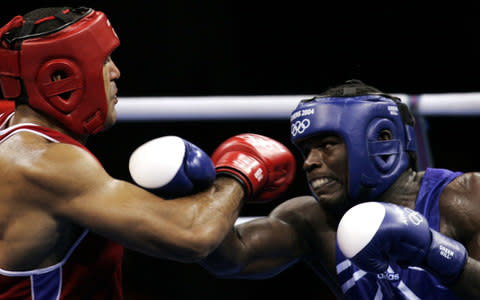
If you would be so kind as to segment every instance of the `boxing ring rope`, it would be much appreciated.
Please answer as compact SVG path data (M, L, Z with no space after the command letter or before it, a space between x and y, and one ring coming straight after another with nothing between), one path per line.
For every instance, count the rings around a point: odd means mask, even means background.
M120 97L117 107L118 121L178 121L219 120L288 119L291 111L295 108L299 100L310 98L314 95L276 95L271 96L209 96L187 97ZM445 94L424 94L416 95L394 94L411 107L415 106L419 116L465 116L480 115L480 93L447 93Z
M120 97L117 106L117 117L119 121L190 121L213 120L288 120L291 112L302 99L312 98L313 95L271 95L267 96L208 96L186 97ZM416 120L417 164L418 170L423 170L427 167L433 166L432 158L425 126L425 117L432 116L473 116L480 115L480 92L468 93L422 94L418 95L392 94L398 97L409 106ZM239 217L234 224L238 225L258 217Z

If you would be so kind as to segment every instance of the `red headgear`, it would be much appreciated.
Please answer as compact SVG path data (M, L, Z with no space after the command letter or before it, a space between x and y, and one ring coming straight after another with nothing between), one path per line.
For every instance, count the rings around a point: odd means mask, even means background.
M81 134L94 134L103 129L108 110L102 70L106 59L119 44L119 40L110 23L103 12L82 8L84 13L78 18L72 18L63 25L55 30L36 34L28 33L21 36L16 36L9 41L8 32L20 26L34 25L33 21L29 24L20 16L13 18L10 22L0 29L0 85L5 99L16 99L22 94L22 85L28 97L28 103L31 107L43 112L57 120L73 132ZM62 79L53 81L54 74L62 74ZM35 24L42 20L58 18L58 15L37 20ZM60 12L67 15L71 10L65 9Z

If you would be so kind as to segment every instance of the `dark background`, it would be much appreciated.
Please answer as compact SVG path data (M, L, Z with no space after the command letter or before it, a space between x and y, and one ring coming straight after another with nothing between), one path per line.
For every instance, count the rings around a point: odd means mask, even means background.
M121 46L112 57L123 74L118 83L120 97L132 96L287 95L319 93L330 86L351 78L358 78L387 92L410 94L459 92L480 92L478 77L480 45L478 1L447 2L443 4L426 1L402 1L378 3L362 1L351 3L344 1L217 1L213 0L195 1L170 0L162 1L37 1L25 3L12 1L2 3L0 20L3 25L12 17L42 6L84 5L106 12L121 40ZM154 259L127 250L125 269L125 288L128 299L261 299L267 294L269 298L332 299L322 282L305 266L298 264L273 279L257 281L216 279L198 266ZM287 120L172 122L121 122L114 128L90 139L89 146L113 176L130 181L127 166L129 154L141 143L161 135L179 135L195 143L209 153L224 139L241 132L257 132L279 140L295 151L288 141L289 124ZM439 116L427 118L427 128L435 166L467 171L480 170L476 149L478 116L454 117ZM266 205L247 205L242 215L263 215L289 197L308 193L300 171L294 185L284 197Z
M3 1L0 15L3 24L15 15L24 13L36 7L68 4L90 6L107 13L123 43L114 57L123 74L119 83L121 96L136 95L290 94L307 94L316 93L331 85L352 77L357 77L388 92L409 93L479 91L478 79L480 41L478 16L480 4L476 1L450 1L443 4L431 1L357 1L353 3L346 1L250 1L213 0L193 1L175 0L153 1L35 1L25 2Z

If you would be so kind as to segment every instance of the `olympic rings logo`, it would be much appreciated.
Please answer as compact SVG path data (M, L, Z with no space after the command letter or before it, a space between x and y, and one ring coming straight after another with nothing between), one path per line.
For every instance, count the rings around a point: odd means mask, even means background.
M307 128L309 128L309 127L311 123L309 119L304 119L300 121L297 121L291 125L291 135L293 136L297 136L295 135L300 134L304 133Z

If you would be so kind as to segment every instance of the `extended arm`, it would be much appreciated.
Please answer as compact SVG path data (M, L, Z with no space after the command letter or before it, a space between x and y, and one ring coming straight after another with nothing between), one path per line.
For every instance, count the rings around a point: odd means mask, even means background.
M281 144L266 137L250 134L244 134L229 140L222 144L215 153L221 164L221 173L217 165L217 178L210 186L201 188L201 192L191 194L193 182L199 182L204 175L198 175L207 167L213 171L212 181L215 177L215 171L211 162L205 153L190 143L178 138L172 140L175 151L166 153L162 150L168 146L160 140L147 144L142 152L135 164L145 161L147 165L143 170L156 180L170 170L168 158L173 159L178 150L186 149L179 157L172 179L166 180L165 187L174 188L176 195L183 188L188 196L178 197L172 200L166 200L130 183L112 178L90 154L72 145L52 144L28 169L29 185L28 189L33 191L32 195L39 195L33 202L45 204L44 209L60 220L66 220L110 238L133 249L153 256L188 262L196 261L204 257L217 247L231 228L238 215L244 198L248 200L267 194L271 196L278 195L290 184L295 164L293 155ZM163 159L161 164L154 164L156 157L167 157L167 162ZM145 158L149 152L155 154Z
M44 199L49 199L44 203L55 217L70 220L75 223L121 243L131 248L150 255L183 261L194 261L204 256L217 246L231 227L240 210L243 191L241 185L234 180L222 177L217 179L213 185L205 191L194 195L173 200L165 200L128 182L117 180L108 175L93 157L81 150L69 145L60 144L53 145L48 156L37 162L36 167L30 170L30 176L36 180L31 184L32 193ZM51 158L55 158L55 163L49 163ZM47 176L43 170L50 169Z
M302 198L310 197L300 197L289 200L278 207L267 217L263 217L239 225L233 228L222 243L212 254L202 261L202 265L212 273L220 277L239 278L269 278L279 273L299 260L308 251L309 247L305 238L300 235L298 226L302 223L295 211L290 211L291 203L296 202L301 202Z

